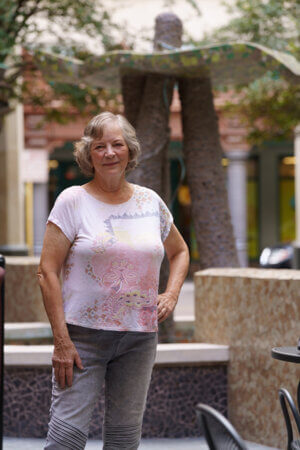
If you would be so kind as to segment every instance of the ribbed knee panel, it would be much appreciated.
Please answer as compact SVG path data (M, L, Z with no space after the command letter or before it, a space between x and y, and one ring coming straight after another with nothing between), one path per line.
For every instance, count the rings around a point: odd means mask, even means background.
M119 449L134 450L138 449L139 444L141 435L141 424L135 425L123 425L113 426L104 424L103 431L103 442L104 440L103 450L115 450Z
M73 426L66 422L52 415L49 426L48 434L47 439L47 443L44 449L59 450L66 449L79 450L83 450L85 447L87 439L87 435Z

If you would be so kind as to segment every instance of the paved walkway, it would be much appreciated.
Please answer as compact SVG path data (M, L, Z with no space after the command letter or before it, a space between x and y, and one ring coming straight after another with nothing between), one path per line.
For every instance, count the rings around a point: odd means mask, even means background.
M205 442L204 438L184 438L180 439L143 439L139 448L139 450L207 450L208 448ZM7 438L4 438L3 450L43 450L44 439ZM102 442L97 440L89 440L86 446L86 450L100 450L102 447ZM248 450L279 450L274 448L248 442L246 442Z

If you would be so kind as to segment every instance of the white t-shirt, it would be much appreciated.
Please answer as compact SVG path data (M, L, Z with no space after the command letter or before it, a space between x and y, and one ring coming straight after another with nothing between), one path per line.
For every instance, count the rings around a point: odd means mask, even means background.
M62 269L62 292L65 317L67 323L95 329L150 332L157 331L157 299L160 268L164 253L163 242L168 235L173 219L172 215L163 201L153 190L134 184L134 192L129 200L120 204L107 204L95 198L79 185L65 189L58 197L48 219L59 227L72 244Z

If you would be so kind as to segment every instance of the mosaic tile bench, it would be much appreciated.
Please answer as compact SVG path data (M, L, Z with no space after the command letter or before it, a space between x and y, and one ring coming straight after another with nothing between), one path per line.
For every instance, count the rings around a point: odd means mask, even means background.
M159 344L148 397L143 426L143 437L164 437L173 438L199 436L200 432L196 419L194 409L196 403L203 402L215 407L223 413L227 415L227 366L229 358L229 346L194 343L187 344ZM4 435L12 437L45 437L47 428L49 405L51 394L51 364L52 346L27 346L7 345L5 349L5 361L4 402L3 418L4 422ZM90 438L100 438L103 407L103 395L101 395L93 417L90 432Z

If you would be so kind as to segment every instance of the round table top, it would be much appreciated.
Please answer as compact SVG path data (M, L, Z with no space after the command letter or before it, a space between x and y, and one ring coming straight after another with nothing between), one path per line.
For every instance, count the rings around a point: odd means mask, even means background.
M277 347L273 348L271 354L274 359L290 362L296 363L300 363L300 350L298 350L296 346L287 346L285 347Z

